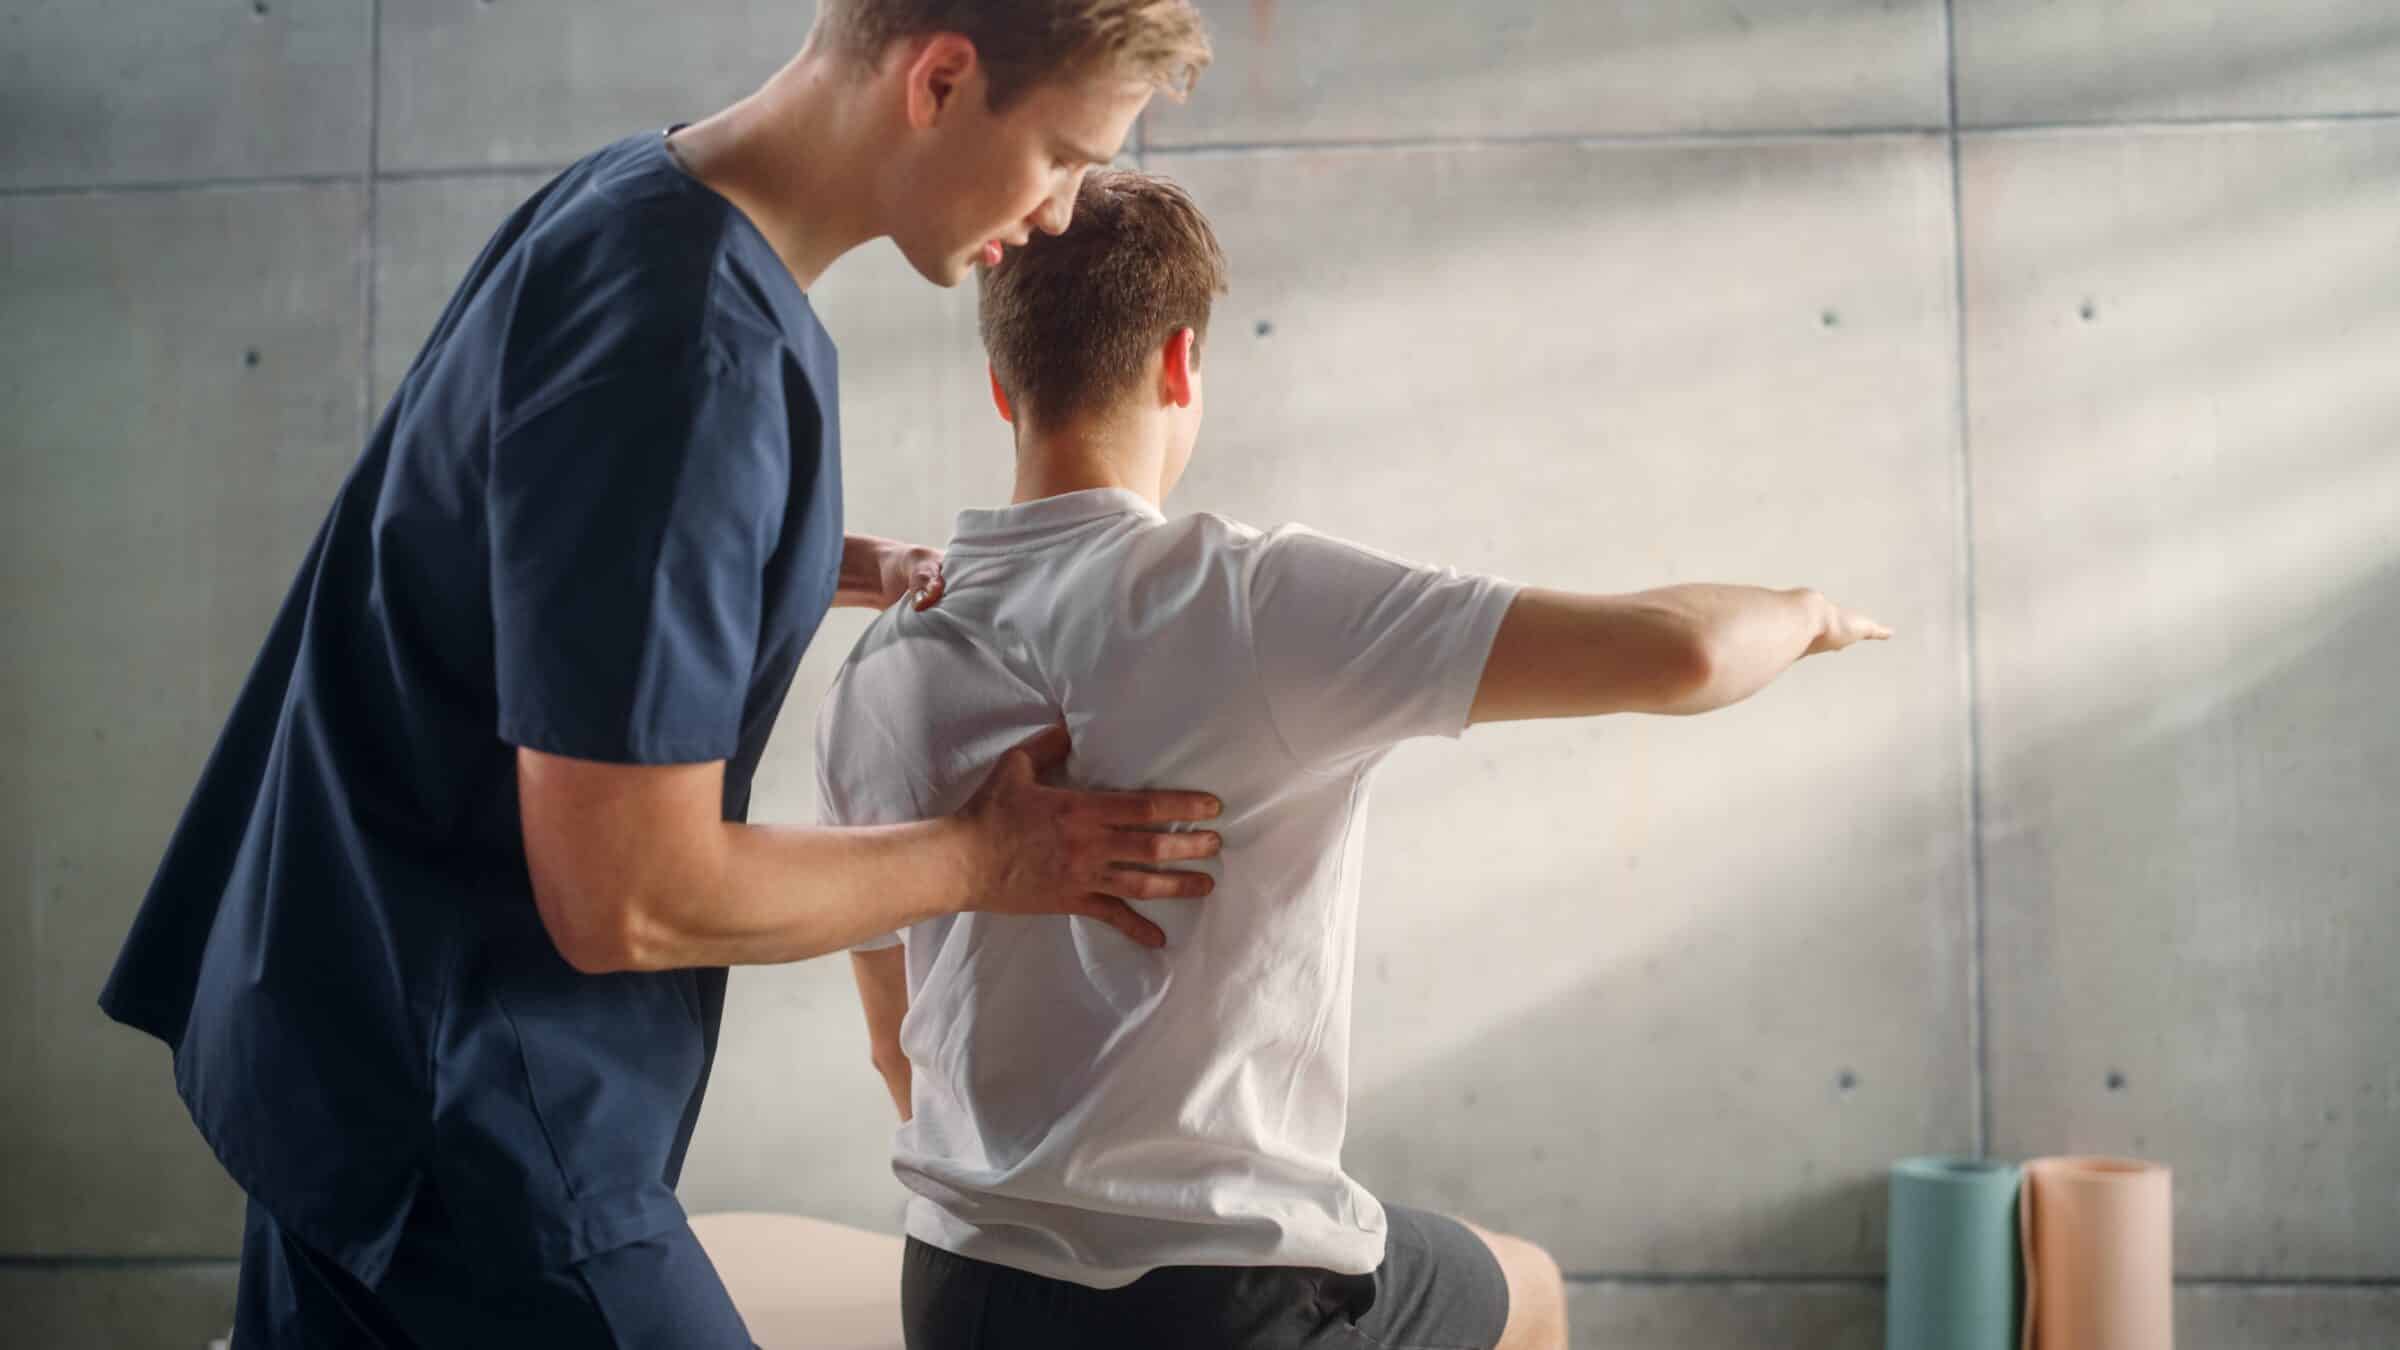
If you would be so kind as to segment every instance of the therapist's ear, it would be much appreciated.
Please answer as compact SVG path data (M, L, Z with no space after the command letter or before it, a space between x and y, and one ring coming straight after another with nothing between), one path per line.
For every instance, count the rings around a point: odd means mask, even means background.
M1192 386L1197 357L1195 329L1185 327L1178 330L1167 340L1162 356L1162 373L1161 386L1162 402L1179 407L1189 407L1192 402Z
M1001 419L1005 422L1013 425L1015 420L1008 396L997 376L996 371L987 364L987 369L993 401Z
M937 33L912 54L902 53L905 94L904 110L909 124L913 130L924 130L936 125L951 106L977 64L977 53L972 41L957 33Z

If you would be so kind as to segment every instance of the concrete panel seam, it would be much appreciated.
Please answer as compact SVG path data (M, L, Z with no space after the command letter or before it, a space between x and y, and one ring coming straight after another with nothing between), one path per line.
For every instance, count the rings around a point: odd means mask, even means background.
M0 188L0 198L68 199L125 195L154 195L184 192L230 191L336 186L355 187L361 179L357 172L343 172L266 176L163 180L144 180L92 185L19 185Z
M1562 1277L1570 1284L1595 1287L1660 1288L1684 1287L1861 1290L1881 1288L1885 1283L1883 1275L1833 1275L1763 1272L1594 1272L1565 1272ZM238 1268L238 1258L177 1255L130 1255L78 1254L66 1255L0 1254L0 1271L57 1272L162 1271L224 1272ZM2305 1277L2189 1276L2175 1279L2178 1290L2292 1292L2347 1290L2371 1292L2400 1289L2400 1275L2391 1276Z
M1786 132L1585 134L1163 145L1141 144L1136 153L1146 161L1152 158L1392 151L1500 149L1550 145L1571 147L1732 146L1872 139L1917 139L1954 134L1963 139L2018 136L2324 128L2400 122L2400 112L2275 117L2159 119L2072 122L1962 123L1956 128L1900 126ZM124 181L104 184L23 184L0 187L0 198L62 198L182 192L355 185L361 180L356 172ZM375 184L555 175L572 161L531 161L519 163L457 165L371 171Z
M368 78L367 82L368 120L365 151L360 284L363 331L359 395L360 411L359 446L365 445L379 410L375 407L376 361L376 327L378 292L378 216L377 191L379 160L381 84L381 0L371 0L369 19Z
M525 176L538 174L554 176L569 167L571 161L462 166L447 168L421 168L399 169L379 172L378 179L384 183L446 182Z
M1137 157L1209 157L1326 152L1492 149L1550 145L1578 147L1750 145L1881 138L1902 139L1949 135L1943 126L1886 126L1780 131L1566 134L1484 137L1205 143L1138 146ZM1956 134L1966 137L2325 128L2400 122L2400 112L2242 117L1960 124ZM104 183L54 182L0 186L0 198L57 198L356 184L358 173L341 172L132 180ZM418 167L373 171L375 182L439 181L559 173L573 162L564 160Z
M1784 1289L1855 1290L1879 1288L1885 1283L1882 1275L1825 1275L1743 1272L1567 1272L1561 1274L1568 1284L1595 1287L1652 1288L1701 1288L1750 1287Z
M73 1254L69 1256L18 1256L14 1254L0 1254L0 1271L227 1271L241 1265L238 1256L111 1256L107 1254Z
M1968 1009L1975 1157L1988 1156L1993 1116L1990 1090L1988 985L1986 975L1986 882L1979 651L1967 322L1967 300L1957 38L1954 0L1944 0L1953 281L1954 435L1958 486L1957 513L1961 659L1964 703L1964 803L1968 859L1966 897L1968 913Z
M1740 145L1965 134L2032 134L2167 129L2221 130L2248 127L2295 127L2400 121L2400 110L2353 113L2026 121L1972 123L1959 120L1956 107L1955 54L1951 57L1949 118L1943 123L1814 128L1755 128L1720 131L1557 132L1504 135L1229 141L1143 142L1143 155L1209 157L1256 153L1297 153L1341 151L1504 148L1531 145L1602 146L1627 145Z
M2114 119L1965 122L1958 129L1964 134L1978 136L2061 134L2102 134L2128 132L2185 130L2216 132L2257 128L2303 129L2400 122L2400 111L2368 111L2347 113L2275 114L2237 116L2211 115Z
M2179 1277L2174 1281L2177 1288L2209 1291L2232 1290L2285 1291L2329 1290L2377 1290L2400 1289L2400 1275L2392 1276L2302 1276L2280 1277L2207 1276Z
M1248 155L1479 150L1533 147L1704 147L1883 139L1918 139L1943 135L1946 129L1938 125L1893 125L1876 127L1712 132L1600 133L1532 133L1517 135L1443 136L1148 144L1143 152L1152 157L1214 158Z
M1562 1271L1562 1278L1570 1285L1637 1288L1705 1288L1750 1287L1784 1289L1849 1290L1881 1289L1887 1282L1882 1274L1825 1275L1760 1272L1612 1272ZM2400 1290L2400 1276L2316 1277L2242 1277L2201 1275L2175 1278L2175 1287L2182 1290L2284 1292L2356 1290L2367 1291Z

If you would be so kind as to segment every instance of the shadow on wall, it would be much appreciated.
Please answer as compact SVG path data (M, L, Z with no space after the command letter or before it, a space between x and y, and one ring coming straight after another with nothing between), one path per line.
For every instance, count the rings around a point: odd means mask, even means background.
M1368 3L1214 3L1204 0L1219 58L1199 97L1223 106L1168 107L1153 121L1153 142L1379 138L1427 135L1604 132L1677 128L1826 127L1865 123L1939 125L1942 121L1940 0L1787 0L1774 6L1659 4L1595 6L1509 0L1473 7L1418 5L1397 24L1386 6ZM1882 68L1869 70L1863 52L1884 56Z
M1576 6L1521 0L1420 14L1398 25L1367 3L1203 3L1214 29L1220 59L1203 91L1230 106L1164 107L1151 117L1151 143L1524 134L1624 133L1945 125L1943 5L1936 0L1784 0L1777 4ZM2327 109L2386 112L2400 23L2373 5L2248 6L2223 0L2072 6L1958 0L1961 114L1969 125ZM1325 70L1327 53L1342 54L1336 72Z
M2121 696L2074 726L2058 726L1993 749L1987 851L1991 896L1992 1051L1997 1152L2110 1152L2155 1157L2177 1167L2178 1269L2212 1277L2390 1278L2400 1260L2400 1048L2400 840L2391 831L2391 803L2400 799L2400 719L2390 707L2390 672L2400 668L2400 549L2389 535L2359 542L2360 573L2340 590L2313 596L2261 585L2251 597L2263 614L2229 617L2238 651L2217 670L2165 671L2138 657L2125 663Z
M1393 949L1379 878L1408 868L1378 846L1396 831L1371 827L1348 1160L1354 1175L1385 1199L1462 1215L1543 1241L1570 1271L1593 1273L1747 1272L1828 1276L1879 1273L1884 1222L1881 1168L1906 1152L1971 1149L1973 1069L1964 1024L1964 902L1953 868L1926 865L1924 840L1956 834L1948 802L1875 796L1856 802L1840 838L1762 827L1761 810L1789 813L1770 793L1735 791L1722 803L1686 799L1689 826L1655 830L1635 872L1615 864L1612 823L1595 812L1584 838L1552 850L1558 865L1549 885L1493 885L1474 892L1466 922L1501 922L1531 911L1551 922L1519 939L1530 967L1540 944L1565 948L1584 976L1498 1018L1484 1018L1485 1004L1519 1005L1520 972L1506 965L1505 945L1465 938ZM1473 1034L1422 1054L1408 1008L1431 999L1468 1022ZM1473 787L1521 802L1537 774L1504 769ZM1864 763L1826 767L1828 785L1873 774ZM1710 760L1731 781L1747 766L1723 755ZM1738 867L1709 866L1710 853L1738 855ZM1811 716L1787 698L1779 716Z
M2158 1158L2178 1168L2179 1270L2191 1276L2388 1275L2400 1245L2388 1198L2400 1192L2400 1160L2375 1145L2400 1134L2400 998L2387 979L2400 955L2400 845L2377 819L2400 794L2400 730L2382 673L2400 662L2400 551L2383 540L2362 577L2339 592L2265 616L2243 636L2259 660L2164 687L2140 682L2039 743L1996 749L2039 778L2006 802L1990 846L1997 1155L2114 1151ZM1872 1276L1883 1270L1885 1159L1840 1154L1854 1130L1901 1125L1892 1155L1958 1148L1923 1102L1900 1096L1876 1067L1835 1069L1814 1091L1780 1071L1806 1030L1756 1020L1778 954L1846 937L1838 897L1795 893L1764 878L1703 902L1747 957L1674 940L1645 956L1605 939L1591 980L1396 1077L1363 1082L1352 1106L1352 1170L1384 1199L1459 1213L1545 1241L1572 1270L1652 1273L1718 1269ZM1360 1060L1381 1060L1376 990L1371 957L1361 977ZM1506 984L1425 956L1414 964L1440 980ZM1504 913L1525 898L1505 888L1476 897L1477 910ZM1604 839L1567 853L1570 875L1609 851ZM1697 826L1661 848L1708 847L1712 830ZM1606 886L1593 886L1596 930L1611 933ZM1921 827L1900 803L1883 802L1897 833ZM1972 1064L1946 1065L1963 1094ZM1699 1154L1694 1140L1741 1145ZM1841 864L1872 872L1873 854Z
M2185 115L2198 102L2213 110L2269 111L2295 101L2293 91L2321 78L2326 66L2355 71L2358 84L2372 89L2384 62L2400 50L2400 22L2381 6L2333 4L2301 6L2252 6L2236 0L2154 0L2147 4L2024 5L2002 0L1957 0L1961 117L1968 123L2028 120L2017 109L2037 101L2021 91L2038 88L2046 98L2058 98L2063 84L2077 120ZM2388 97L2359 111L2394 111L2396 103Z

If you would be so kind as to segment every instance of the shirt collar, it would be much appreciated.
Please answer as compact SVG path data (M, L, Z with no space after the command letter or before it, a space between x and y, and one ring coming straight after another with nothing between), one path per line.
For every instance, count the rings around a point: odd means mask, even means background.
M1057 495L1003 508L961 510L958 514L950 550L999 551L1032 543L1075 526L1129 514L1160 524L1167 518L1154 504L1136 492L1121 488L1096 488Z

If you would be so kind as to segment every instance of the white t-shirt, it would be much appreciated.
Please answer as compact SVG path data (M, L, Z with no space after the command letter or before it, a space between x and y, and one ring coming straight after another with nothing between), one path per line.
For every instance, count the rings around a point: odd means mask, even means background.
M1212 897L1136 903L1169 937L1164 951L1146 950L1094 919L957 914L904 932L911 1004L900 1037L913 1069L913 1119L895 1135L895 1172L913 1192L905 1227L915 1238L958 1254L1097 1287L1118 1287L1161 1265L1294 1265L1362 1275L1382 1260L1382 1207L1343 1172L1355 923L1369 772L1399 740L1463 732L1493 639L1516 588L1489 578L1422 568L1295 527L1265 534L1209 514L1168 521L1141 496L1111 488L962 514L945 562L946 594L936 610L890 609L865 632L822 706L817 749L824 822L859 826L935 817L960 807L1006 751L1064 717L1075 747L1065 777L1078 787L1189 787L1225 802Z

